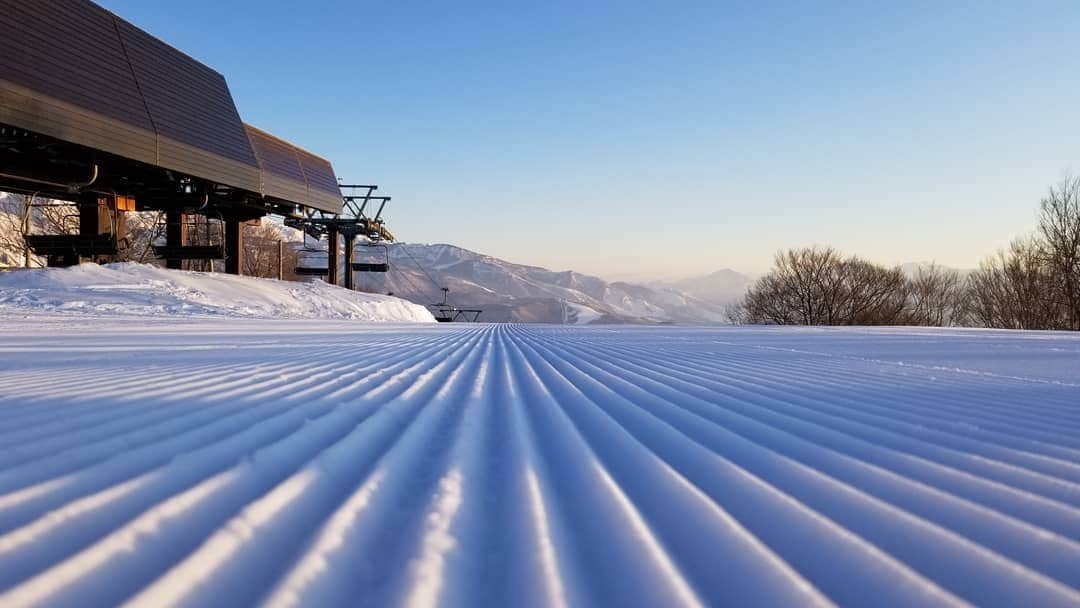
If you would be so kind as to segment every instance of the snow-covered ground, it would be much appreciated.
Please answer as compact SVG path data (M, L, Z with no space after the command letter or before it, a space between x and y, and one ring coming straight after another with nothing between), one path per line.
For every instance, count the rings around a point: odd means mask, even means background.
M0 605L202 604L488 606L567 605L939 605L1080 606L1080 335L989 331L465 325L382 325L319 321L32 316L0 319Z
M101 265L87 264L72 267L13 271L0 273L0 314L10 315L22 312L117 314L127 316L217 316L259 318L344 319L365 321L414 322L434 322L433 316L425 307L394 297L350 291L319 281L300 283L229 275L221 273L183 272L134 263Z

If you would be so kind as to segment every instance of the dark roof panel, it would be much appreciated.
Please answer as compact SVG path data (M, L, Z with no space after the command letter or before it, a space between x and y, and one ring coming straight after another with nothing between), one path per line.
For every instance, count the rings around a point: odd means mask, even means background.
M255 166L255 158L230 92L222 75L125 21L117 18L118 29L151 119L158 134L238 162Z
M88 0L0 0L0 121L80 145L258 193L258 168L223 76L119 18Z
M298 149L298 155L310 188L317 191L332 194L339 197L341 196L339 185L331 163L327 160L310 153L305 150Z
M294 146L263 131L249 125L244 125L262 171L271 173L279 177L293 180L306 186L306 179Z
M102 115L144 129L153 129L116 31L115 19L112 14L92 3L81 0L0 0L0 79L78 106Z
M331 163L291 144L242 124L224 76L88 0L0 0L0 122L66 141L292 203L339 213L342 203Z
M284 140L250 125L244 124L261 168L261 187L264 195L289 201L304 201L307 206L335 213L340 213L343 201L332 166L330 162Z

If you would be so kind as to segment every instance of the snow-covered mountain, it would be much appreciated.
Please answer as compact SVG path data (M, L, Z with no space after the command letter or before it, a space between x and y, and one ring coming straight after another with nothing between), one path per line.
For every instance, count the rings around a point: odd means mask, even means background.
M390 292L415 302L428 304L442 300L441 286L449 287L449 302L456 307L484 309L482 320L497 321L567 323L720 323L726 320L723 307L669 287L653 287L621 282L608 282L600 278L571 271L558 272L538 267L516 264L447 244L396 244L388 247L392 271L384 275L357 273L357 281L359 289L384 293ZM358 259L365 259L366 249L361 247L357 255ZM375 258L382 253L377 247L369 251Z
M723 269L706 275L671 281L659 281L651 284L656 287L674 289L715 305L728 305L740 299L744 294L753 281L753 277L730 269Z

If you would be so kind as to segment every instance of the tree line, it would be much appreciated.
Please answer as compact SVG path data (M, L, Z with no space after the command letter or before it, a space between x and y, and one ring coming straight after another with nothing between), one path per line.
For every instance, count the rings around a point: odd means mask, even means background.
M811 247L778 252L771 270L752 285L742 300L731 308L730 317L736 323L790 325L886 325L963 326L1020 329L1080 330L1080 177L1070 177L1051 187L1040 203L1037 228L1031 235L1016 240L981 263L978 269L967 275L931 263L908 274L899 267L885 267L854 256L846 256L831 247Z

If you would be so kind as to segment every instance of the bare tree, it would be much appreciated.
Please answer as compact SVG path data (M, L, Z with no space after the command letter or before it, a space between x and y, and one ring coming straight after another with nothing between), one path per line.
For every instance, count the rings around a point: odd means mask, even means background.
M162 231L161 224L163 213L159 212L127 212L125 220L126 233L122 236L126 245L116 257L116 261L124 262L157 263L152 247Z
M256 225L244 227L244 275L268 278L278 278L280 269L282 278L290 279L295 276L294 270L297 265L295 248L289 247L281 247L282 257L279 261L279 243L282 239L282 235L278 229L264 221Z
M804 323L805 316L799 314L800 304L798 296L784 279L771 272L758 279L748 290L741 303L730 308L728 316L740 323L753 324L793 325Z
M834 249L814 247L784 251L777 254L773 270L758 280L750 289L740 305L730 310L729 317L739 322L748 323L816 325L867 325L910 323L907 280L899 268L884 268L854 257L845 259Z
M28 197L9 195L0 193L0 257L7 261L0 261L0 265L14 266L18 264L29 266L30 257L22 235L26 232L27 215L29 208Z
M813 247L783 251L777 254L771 280L765 283L770 285L773 296L779 298L777 303L782 305L778 319L783 318L786 322L807 325L827 324L833 322L833 312L836 305L833 298L838 280L836 269L841 261L839 254L832 248Z
M968 279L968 291L972 315L979 325L989 327L1019 329L1051 329L1060 327L1062 308L1061 303L1054 295L1056 279L1052 270L1045 262L1047 255L1041 243L1034 239L1020 239L1012 243L1009 248L984 261L981 265Z
M78 208L72 203L65 201L54 201L48 200L42 201L38 199L31 211L30 220L35 229L45 234L77 234L79 230L79 219Z
M48 234L74 234L78 232L79 221L76 207L68 202L25 196L8 195L2 197L3 207L0 211L0 248L12 254L18 253L22 266L45 266L45 258L33 255L26 245L24 235L30 232Z
M840 266L839 271L842 279L836 290L836 297L841 303L838 313L834 316L831 324L844 325L893 325L909 323L908 306L908 287L906 278L900 268L886 268L855 258L849 258Z
M909 282L910 312L912 323L916 325L941 327L965 325L967 321L967 310L965 294L965 286L958 272L944 268L934 263L918 268Z
M1039 235L1042 239L1044 260L1053 274L1052 295L1061 307L1063 329L1080 330L1080 177L1065 178L1057 187L1051 187L1048 194L1040 203Z

